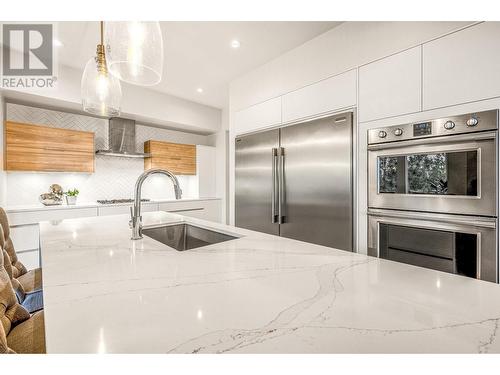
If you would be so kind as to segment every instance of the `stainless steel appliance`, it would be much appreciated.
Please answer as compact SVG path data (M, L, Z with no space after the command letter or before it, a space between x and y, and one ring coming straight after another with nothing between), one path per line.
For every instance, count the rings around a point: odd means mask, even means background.
M109 119L108 128L108 139L109 149L103 150L97 150L95 154L106 156L138 158L145 158L150 156L150 154L136 151L136 124L135 120L116 117Z
M236 138L235 143L235 220L236 226L281 236L351 251L353 247L352 212L352 112L351 112Z
M380 257L486 280L498 282L498 248L497 244L498 190L498 111L494 110L428 121L368 130L368 176L369 254Z

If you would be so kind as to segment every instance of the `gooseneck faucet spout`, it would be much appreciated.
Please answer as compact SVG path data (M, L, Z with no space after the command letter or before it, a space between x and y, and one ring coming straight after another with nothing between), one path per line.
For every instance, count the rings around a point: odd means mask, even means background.
M179 183L175 175L168 170L158 169L151 169L141 174L138 178L135 185L134 202L133 209L131 206L131 219L129 223L132 230L132 240L137 240L142 238L142 227L141 204L141 196L142 186L144 182L150 175L155 174L162 174L170 178L174 186L175 196L176 199L181 199L182 193Z

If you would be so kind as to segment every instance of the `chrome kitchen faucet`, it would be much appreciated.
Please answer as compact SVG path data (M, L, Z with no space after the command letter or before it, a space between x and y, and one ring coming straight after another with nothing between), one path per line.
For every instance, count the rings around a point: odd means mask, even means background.
M180 187L179 183L175 175L168 170L158 169L151 169L141 174L137 180L135 185L134 206L130 208L131 212L131 219L129 223L130 227L132 230L132 235L131 239L134 240L142 239L142 227L141 204L141 194L143 182L152 174L161 174L165 175L171 179L173 183L174 187L175 195L176 199L181 199L182 195L182 191Z

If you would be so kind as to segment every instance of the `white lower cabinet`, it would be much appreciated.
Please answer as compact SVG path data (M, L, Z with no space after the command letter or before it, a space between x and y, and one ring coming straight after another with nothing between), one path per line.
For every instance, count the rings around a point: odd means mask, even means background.
M28 270L35 269L40 267L40 254L38 248L37 250L20 252L16 252L19 260Z
M91 207L89 208L69 208L40 210L12 212L8 213L9 222L11 226L17 225L36 224L41 221L51 221L87 217L98 216L98 211L97 207Z
M26 251L37 250L39 247L39 224L28 224L26 225L19 225L11 226L10 231L10 235L16 250L18 251Z
M27 269L37 268L40 267L39 260L39 224L28 224L26 225L18 225L10 227L10 235L19 260L24 264Z
M27 211L8 212L9 223L11 226L10 233L13 244L19 259L27 269L31 269L40 267L39 258L39 222L44 221L56 221L68 219L97 216L98 212L97 208L70 208L66 209L54 209Z
M67 219L97 216L97 208L72 208L70 209L49 209L45 211L41 210L32 211L8 212L9 224L11 225L10 232L13 244L19 259L23 263L27 269L31 269L40 267L39 258L39 227L38 223L42 221L57 221Z

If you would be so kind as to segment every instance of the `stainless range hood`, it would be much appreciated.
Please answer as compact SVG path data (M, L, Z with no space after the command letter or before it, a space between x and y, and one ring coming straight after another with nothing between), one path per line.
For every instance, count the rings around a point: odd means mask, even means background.
M115 117L109 120L109 136L108 140L109 146L109 150L97 150L95 154L101 155L122 157L141 158L151 157L151 155L147 153L142 153L136 152L135 122L134 120Z

